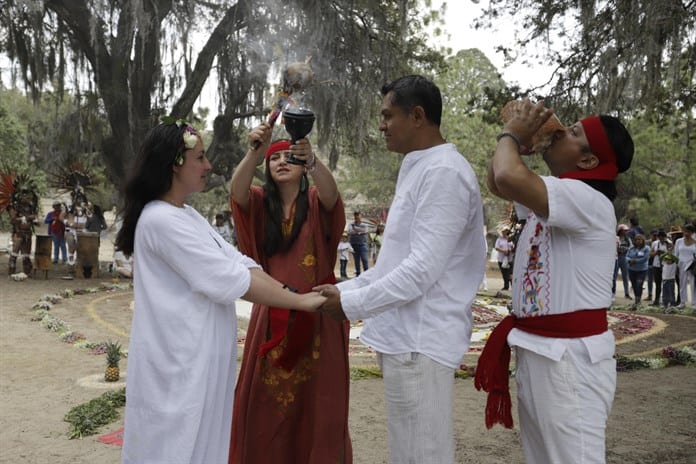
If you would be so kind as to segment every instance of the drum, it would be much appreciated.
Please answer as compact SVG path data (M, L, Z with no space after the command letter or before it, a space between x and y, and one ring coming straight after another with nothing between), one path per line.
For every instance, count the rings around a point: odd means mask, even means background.
M77 254L76 273L78 278L85 278L98 277L99 273L99 233L95 232L79 231L77 235Z
M40 270L47 271L51 269L52 265L51 255L52 247L52 236L48 235L35 235L36 243L34 257L34 270Z

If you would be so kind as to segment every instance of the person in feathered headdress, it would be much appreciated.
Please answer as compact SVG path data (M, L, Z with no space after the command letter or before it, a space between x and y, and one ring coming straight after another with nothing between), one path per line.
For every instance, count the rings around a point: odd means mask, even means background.
M10 222L12 226L12 248L9 259L8 274L16 274L17 258L22 257L23 272L27 275L31 275L33 268L31 257L32 236L34 232L34 227L37 223L38 199L37 188L33 180L25 175L3 174L0 189L0 212L7 211L10 216Z

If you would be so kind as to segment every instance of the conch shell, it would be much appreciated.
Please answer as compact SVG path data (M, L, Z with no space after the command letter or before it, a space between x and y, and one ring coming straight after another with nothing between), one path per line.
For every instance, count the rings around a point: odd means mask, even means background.
M543 153L551 144L554 134L559 131L564 131L566 128L554 113L552 115L540 128L532 138L532 151L538 153ZM507 102L501 112L503 122L509 121L512 117L514 100Z

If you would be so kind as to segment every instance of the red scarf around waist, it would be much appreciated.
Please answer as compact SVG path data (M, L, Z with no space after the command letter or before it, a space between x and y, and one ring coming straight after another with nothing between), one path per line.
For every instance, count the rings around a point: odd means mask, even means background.
M488 393L486 409L486 427L490 429L495 423L499 423L508 428L512 428L513 424L511 412L511 400L509 392L509 380L510 348L507 342L508 333L515 327L526 332L546 337L561 338L578 338L600 334L608 330L606 309L592 309L544 316L519 318L513 315L508 316L501 321L491 333L478 362L475 375L475 386L477 390L483 390Z
M264 357L270 351L281 343L287 335L287 343L279 357L271 362L274 366L282 368L289 372L294 368L300 357L311 346L314 322L313 313L306 311L269 307L269 316L271 335L268 341L260 345L257 353L258 357ZM337 283L333 272L329 277L317 283L317 285ZM291 314L294 314L292 329L288 333L288 328Z

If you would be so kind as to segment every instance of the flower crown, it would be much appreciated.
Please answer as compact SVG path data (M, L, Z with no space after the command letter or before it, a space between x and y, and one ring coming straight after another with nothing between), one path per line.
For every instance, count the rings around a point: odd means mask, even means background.
M176 119L171 116L165 116L161 118L161 123L165 125L175 125L180 128L184 126L183 139L183 147L186 149L190 149L194 148L198 140L199 134L185 119ZM183 153L177 156L174 163L179 166L183 165L184 160Z

